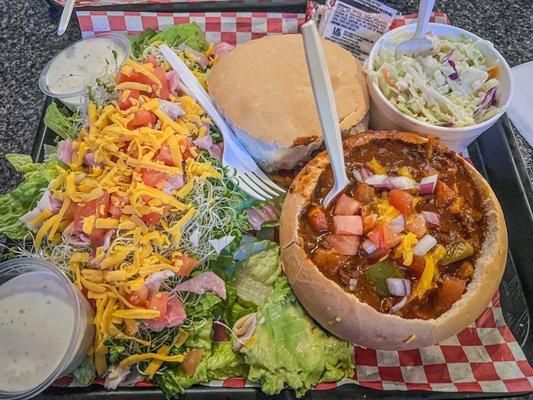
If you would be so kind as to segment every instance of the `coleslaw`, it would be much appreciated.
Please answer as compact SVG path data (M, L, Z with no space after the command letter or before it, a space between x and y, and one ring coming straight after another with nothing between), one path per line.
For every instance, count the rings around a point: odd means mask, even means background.
M383 94L399 111L408 116L429 124L448 127L464 127L477 124L490 118L499 112L498 87L498 64L485 56L483 48L491 44L483 40L473 41L464 36L435 36L429 33L425 36L432 42L432 49L429 54L425 53L412 56L397 56L393 47L383 48L375 58L372 68L372 76Z

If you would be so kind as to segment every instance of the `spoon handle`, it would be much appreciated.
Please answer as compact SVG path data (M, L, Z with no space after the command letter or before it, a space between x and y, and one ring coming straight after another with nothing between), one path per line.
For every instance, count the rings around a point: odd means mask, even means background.
M427 28L431 14L435 4L435 0L420 0L419 7L417 23L416 29L413 38L424 38L427 31Z
M345 167L341 136L336 105L327 64L316 26L315 21L310 21L302 26L303 41L306 58L321 127L333 172L334 182L334 187L324 199L323 203L326 207L332 199L343 189L347 186L348 180Z

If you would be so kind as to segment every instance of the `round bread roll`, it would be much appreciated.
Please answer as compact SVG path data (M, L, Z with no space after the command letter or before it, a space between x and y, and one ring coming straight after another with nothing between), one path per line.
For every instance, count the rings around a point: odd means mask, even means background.
M298 34L268 36L239 45L216 63L207 78L210 95L242 143L262 169L270 172L281 169L292 169L299 163L307 160L310 153L321 145L323 140L304 53L302 36ZM369 99L365 80L360 63L347 51L330 41L322 40L331 78L340 123L341 131L353 133L367 130L368 121Z
M507 233L503 213L497 198L486 181L474 167L461 157L456 157L457 161L463 164L480 192L485 194L484 204L487 227L480 254L475 263L474 275L462 297L454 303L452 307L437 318L428 320L403 318L397 315L384 314L358 299L354 294L345 291L335 282L325 277L308 256L304 248L303 238L299 235L299 219L316 187L318 178L324 169L329 168L329 161L326 152L322 152L306 165L292 183L282 209L280 224L280 242L282 249L283 268L298 299L313 318L317 320L323 327L339 337L364 347L386 350L413 349L438 343L466 328L471 323L484 311L498 287L506 265L507 249ZM375 139L392 138L397 141L399 147L404 143L425 143L427 139L411 133L399 132L370 132L348 138L344 142L344 149L362 146Z

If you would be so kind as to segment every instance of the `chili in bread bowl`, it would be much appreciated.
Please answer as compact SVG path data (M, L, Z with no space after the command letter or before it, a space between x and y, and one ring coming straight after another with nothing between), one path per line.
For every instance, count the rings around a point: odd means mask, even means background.
M305 308L323 327L339 337L365 347L389 350L418 348L438 343L462 330L483 312L497 289L505 268L507 252L507 234L503 214L498 201L487 182L466 160L433 140L404 132L367 132L344 140L345 160L351 183L325 210L320 202L332 185L332 175L327 153L323 151L306 165L291 184L282 209L280 227L283 267L294 291Z
M265 172L272 172L281 169L291 169L300 163L308 161L312 152L320 147L323 141L304 52L302 34L285 34L267 36L238 45L231 51L223 56L213 67L207 79L210 96L234 131L239 140ZM330 41L323 39L322 43L328 66L335 98L341 131L347 134L358 133L367 130L368 124L369 97L362 67L349 51Z

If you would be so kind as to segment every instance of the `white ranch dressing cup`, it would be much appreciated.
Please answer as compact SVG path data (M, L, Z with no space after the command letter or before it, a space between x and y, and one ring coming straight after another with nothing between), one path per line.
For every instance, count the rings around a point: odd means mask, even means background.
M39 258L24 257L0 263L0 358L2 362L2 372L0 376L0 399L28 399L43 391L57 379L73 371L84 359L94 336L93 311L86 298L60 269Z
M73 111L81 104L81 96L86 86L91 84L99 77L117 72L129 55L131 46L128 38L120 33L109 33L78 41L64 49L48 62L41 72L39 80L39 86L42 92L59 100Z

